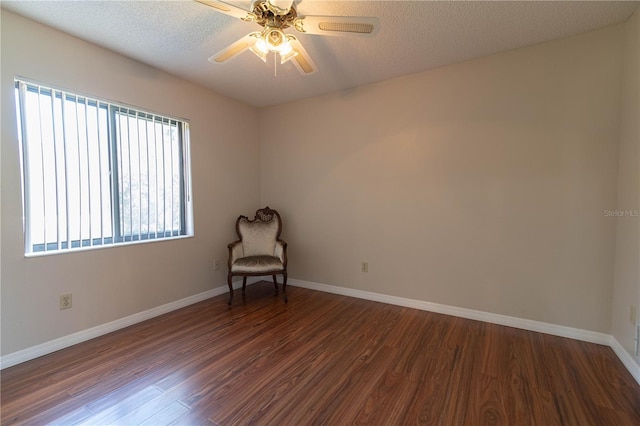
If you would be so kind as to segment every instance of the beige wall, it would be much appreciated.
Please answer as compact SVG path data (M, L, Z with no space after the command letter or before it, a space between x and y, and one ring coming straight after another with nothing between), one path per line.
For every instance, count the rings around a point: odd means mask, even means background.
M1 300L2 354L7 354L214 288L226 284L225 271L213 273L212 258L226 259L226 245L233 237L233 224L238 212L252 212L259 201L259 153L256 109L223 97L173 76L2 10L1 31L1 130L1 235ZM67 89L122 102L165 114L190 119L195 237L176 241L152 243L26 259L23 250L19 164L13 91L12 87L15 74ZM58 311L58 295L73 292L72 310Z
M259 111L129 59L1 10L1 227L1 290L2 354L7 354L217 287L225 283L224 271L212 272L212 258L226 259L226 245L233 237L232 224L239 211L247 215L263 204L280 209L285 222L284 237L289 242L290 276L294 278L463 307L609 333L630 350L629 300L640 300L638 284L638 223L634 220L605 218L603 210L638 205L638 11L628 24L342 92ZM191 120L192 168L196 237L187 239L25 259L23 251L19 169L12 84L14 74ZM74 309L58 311L58 294L70 292L74 295ZM360 273L360 261L369 261L370 273ZM281 132L283 119L296 124ZM613 263L616 283L612 310Z
M619 138L623 26L617 26L567 39L516 50L347 91L260 110L261 202L282 211L285 225L283 237L289 242L290 276L299 279L468 308L601 332L610 333L615 223L602 212L615 206ZM369 261L369 273L360 272L361 261ZM284 119L291 123L286 132L280 130Z
M637 10L625 27L622 108L617 208L623 215L616 218L615 279L613 298L612 321L612 331L615 338L632 356L635 352L635 325L631 319L630 310L632 306L640 310L640 219L626 214L624 210L634 212L640 209L640 43L640 10ZM640 358L636 357L636 362L640 365Z

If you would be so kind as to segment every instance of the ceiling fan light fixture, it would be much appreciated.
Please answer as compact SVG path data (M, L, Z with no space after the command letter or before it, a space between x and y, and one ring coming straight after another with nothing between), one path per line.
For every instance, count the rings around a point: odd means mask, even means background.
M293 48L291 44L290 43L288 38L286 38L284 42L280 44L279 49L278 47L277 51L280 55L284 55L289 54L293 52Z
M289 44L287 39L285 35L281 29L271 27L267 27L262 33L262 37L265 41L269 50L270 51L279 53L281 50L286 49Z
M298 52L297 52L291 48L288 52L285 53L281 52L280 53L281 62L279 63L283 64L287 62L292 59L298 55Z
M295 50L291 42L297 41L296 37L292 35L286 35L286 43L282 47L278 53L279 53L281 60L281 65L287 62L293 58L298 55L298 51Z
M257 56L264 62L266 62L268 52L264 52L258 48L254 47L251 47L250 50L252 52Z
M255 34L256 42L250 49L253 53L265 62L269 51L280 55L281 61L281 65L293 58L298 54L291 45L290 40L295 39L295 37L291 35L285 35L280 29L268 27L260 34Z
M258 49L263 53L267 53L271 51L270 47L265 39L260 36L257 41L255 45L257 49Z
M269 49L266 42L262 37L261 33L253 33L252 36L256 37L255 43L248 49L252 52L257 56L264 62L266 62L267 56Z

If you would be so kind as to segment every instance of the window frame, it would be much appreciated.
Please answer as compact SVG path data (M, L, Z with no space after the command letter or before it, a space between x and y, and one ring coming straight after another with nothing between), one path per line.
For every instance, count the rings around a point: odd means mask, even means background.
M150 111L143 108L65 89L19 76L14 76L14 90L20 167L23 222L24 250L25 257L31 257L113 247L124 245L180 239L193 237L194 233L191 184L190 129L189 120ZM54 114L54 103L57 99L63 104L67 101L74 102L76 108L80 105L95 107L97 115L101 109L106 113L107 151L108 155L106 175L108 180L110 207L111 236L106 237L101 227L100 237L94 237L89 224L89 238L83 238L81 225L79 238L70 239L70 223L68 217L66 225L67 235L61 238L59 213L58 176L56 171L56 242L47 241L46 231L48 222L44 219L44 243L34 243L31 236L30 201L29 152L26 127L27 105L23 98L21 83L25 84L23 90L51 97L52 118ZM162 231L158 231L158 205L155 206L154 223L155 231L151 232L150 212L147 212L147 232L142 232L142 222L138 223L139 232L134 232L131 222L131 232L127 234L123 226L124 192L118 191L122 184L122 172L118 159L123 154L121 137L116 134L118 115L135 120L141 120L148 125L175 126L176 130L179 177L177 203L179 200L178 217L179 227L174 229L173 216L174 208L173 189L171 203L172 221L170 229L166 229L166 219L163 215ZM69 187L65 170L64 197L69 210L68 199ZM67 136L63 130L64 161L67 168ZM102 164L99 164L100 184L99 195L102 203L103 192L102 183ZM54 145L54 163L57 168L57 149ZM104 210L101 203L100 221L102 226ZM126 134L131 149L130 131L127 127ZM167 207L165 199L162 210L165 215ZM166 181L167 176L163 169L162 180ZM87 173L91 173L91 166L87 163ZM88 205L90 223L92 208ZM79 209L83 209L82 201L78 201ZM147 169L147 185L149 185L149 173ZM129 182L129 196L131 196L131 182ZM144 192L139 188L140 199ZM138 155L139 168L142 160ZM159 181L157 172L155 186ZM145 143L149 146L148 134ZM168 143L173 145L173 136ZM166 162L164 151L162 161ZM131 162L131 152L127 161ZM87 190L90 198L92 190ZM133 220L131 213L127 219ZM163 184L163 193L167 189ZM43 127L41 118L40 131ZM62 121L66 119L63 112ZM163 148L165 142L162 135ZM87 135L87 149L89 144ZM172 155L175 148L171 148Z

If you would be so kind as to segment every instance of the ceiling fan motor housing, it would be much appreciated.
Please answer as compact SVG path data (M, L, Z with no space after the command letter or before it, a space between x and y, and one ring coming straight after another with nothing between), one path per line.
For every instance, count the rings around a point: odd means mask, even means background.
M297 16L297 12L294 4L293 3L286 14L279 14L282 10L275 7L267 0L261 0L253 3L252 13L255 17L255 22L264 27L272 27L281 30L290 27Z

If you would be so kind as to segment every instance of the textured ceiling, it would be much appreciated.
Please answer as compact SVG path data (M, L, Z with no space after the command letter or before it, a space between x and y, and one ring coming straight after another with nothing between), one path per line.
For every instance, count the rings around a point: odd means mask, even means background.
M248 33L261 29L257 24L240 21L199 3L185 1L2 1L2 7L60 30L215 90L220 93L256 106L267 106L358 86L507 50L565 37L625 21L638 6L639 2L550 2L360 1L327 1L297 0L298 15L377 16L382 27L375 38L355 38L302 35L298 37L319 68L315 74L303 76L289 63L277 66L277 76L274 76L274 61L264 63L251 53L246 52L224 64L210 64L207 58ZM228 2L248 10L251 2L227 0Z

